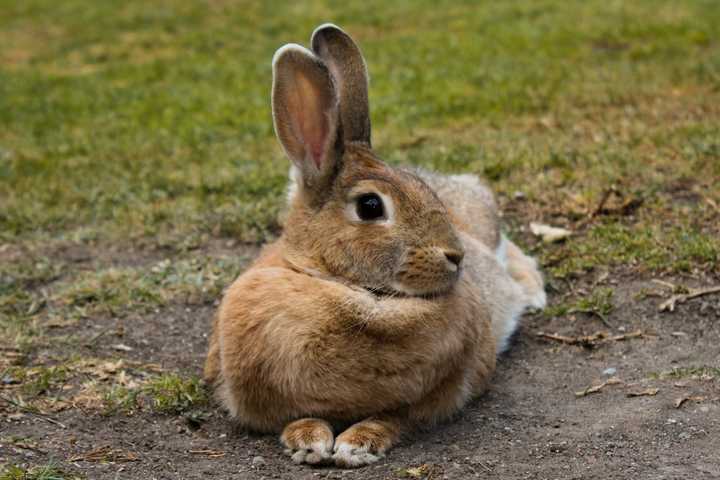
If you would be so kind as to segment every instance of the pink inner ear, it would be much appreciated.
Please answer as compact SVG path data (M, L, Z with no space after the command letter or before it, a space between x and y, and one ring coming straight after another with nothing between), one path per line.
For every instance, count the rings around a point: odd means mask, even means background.
M302 128L307 150L307 154L311 157L316 167L320 169L324 161L326 146L326 140L328 135L327 126L324 122L316 123L316 119L311 119L309 122L304 124Z
M309 156L317 168L321 169L326 155L329 132L329 120L325 110L329 105L324 105L325 100L315 86L302 75L296 75L296 82L297 101L296 108L296 118L301 142L305 147L305 157Z

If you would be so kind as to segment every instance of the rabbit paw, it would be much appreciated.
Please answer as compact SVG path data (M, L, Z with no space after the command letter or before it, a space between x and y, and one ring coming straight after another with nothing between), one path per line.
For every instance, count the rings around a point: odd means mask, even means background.
M368 419L352 426L338 436L334 446L333 460L337 466L345 468L355 468L374 463L384 457L386 452L397 439L397 430L393 425L376 420Z
M285 453L289 455L294 463L301 464L303 463L315 465L329 462L331 457L334 440L334 436L330 425L324 420L312 418L307 418L292 422L285 427L280 439L282 443L286 448Z

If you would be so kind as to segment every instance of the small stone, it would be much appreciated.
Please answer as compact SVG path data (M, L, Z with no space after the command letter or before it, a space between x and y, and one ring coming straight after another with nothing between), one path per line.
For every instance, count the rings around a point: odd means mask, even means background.
M602 373L604 375L609 376L613 376L617 373L617 369L613 367L608 367L610 368L606 368Z
M252 458L251 463L256 466L263 465L266 463L264 457L260 456L256 456Z

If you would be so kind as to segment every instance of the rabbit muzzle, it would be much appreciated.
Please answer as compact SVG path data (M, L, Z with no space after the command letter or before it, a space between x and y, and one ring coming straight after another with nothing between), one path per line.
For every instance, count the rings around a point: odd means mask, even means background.
M401 293L416 296L432 295L446 293L451 290L461 275L464 252L461 248L455 247L451 248L435 246L415 248L409 248L396 271L392 288Z

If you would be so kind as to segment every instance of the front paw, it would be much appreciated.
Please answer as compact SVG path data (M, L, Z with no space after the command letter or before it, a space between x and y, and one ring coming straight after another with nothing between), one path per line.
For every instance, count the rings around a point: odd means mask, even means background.
M326 463L330 463L334 441L334 436L330 425L324 420L312 418L306 418L288 424L283 431L280 440L286 448L285 453L290 456L293 462L299 464L304 463L314 465Z
M386 452L398 438L398 427L392 422L369 419L353 425L337 437L332 458L336 465L343 468L356 468L374 463L384 457Z
M384 457L384 453L376 451L372 453L369 446L349 443L345 442L337 442L334 448L334 452L332 459L336 465L342 468L356 468L374 463Z

